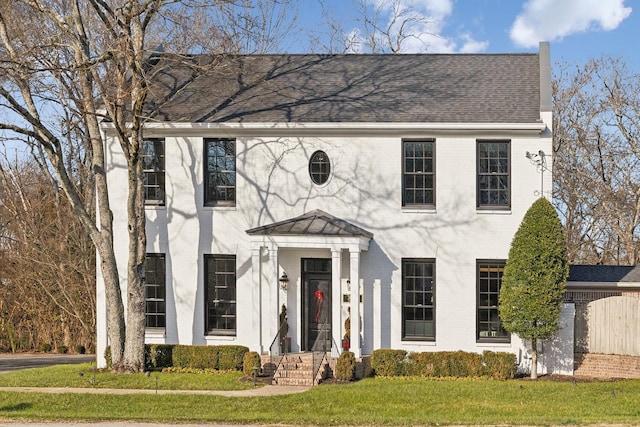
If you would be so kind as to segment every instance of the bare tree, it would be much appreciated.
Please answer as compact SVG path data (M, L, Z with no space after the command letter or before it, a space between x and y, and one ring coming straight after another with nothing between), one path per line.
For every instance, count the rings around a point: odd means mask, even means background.
M638 246L640 214L640 76L631 72L621 59L604 57L590 61L582 68L560 67L554 82L554 197L566 230L570 263L635 264L640 260Z
M266 1L237 3L212 0L16 0L0 3L0 113L0 127L8 138L22 141L45 155L46 166L53 171L55 184L65 193L75 214L90 237L99 255L107 302L108 334L114 368L121 371L138 371L144 368L144 287L143 266L146 248L142 153L144 124L150 119L145 114L145 105L150 83L159 70L153 66L155 56L161 54L160 46L169 51L180 49L179 53L234 52L251 46L262 52L273 47L282 37L269 32L280 31L279 21L269 14L283 12ZM128 217L129 253L126 276L127 318L125 323L121 288L113 246L112 216L109 203L100 120L108 120L127 162L128 182L127 213ZM86 200L72 178L73 164L70 154L83 149L89 157L97 196L97 226L92 203ZM255 8L247 14L252 19L229 19L250 6ZM222 23L228 18L233 25L242 22L246 25L236 32ZM241 43L233 38L246 37Z
M222 2L220 7L212 9L213 20L217 25L216 29L220 32L222 39L226 40L226 51L231 52L250 54L262 54L274 52L282 48L287 36L298 30L297 25L297 2L290 0L237 0L229 2Z
M145 35L154 17L167 2L159 1L142 2L126 1L119 5L104 1L68 2L23 0L3 9L0 18L0 35L4 49L4 84L0 90L6 108L21 120L3 123L0 127L14 132L44 151L58 182L90 236L100 255L102 272L105 279L109 333L115 367L120 370L137 371L143 369L144 321L142 268L146 243L144 228L145 219L140 154L143 118L140 114L144 103L146 86L144 71L145 53ZM100 108L114 124L115 132L127 159L128 173L129 258L127 288L128 316L126 330L116 262L114 257L112 223L104 165L104 155L99 124ZM51 125L50 112L64 110L65 105L57 99L68 99L74 110L72 114L85 131L85 137L91 148L97 195L99 228L95 224L67 169L65 139L72 127Z
M86 33L75 31L75 27L69 22L82 23L81 13L76 3L68 3L68 9L57 8L54 2L25 1L2 4L0 11L0 39L2 43L2 84L0 94L5 119L0 127L11 132L12 136L34 146L35 151L43 150L58 182L68 198L75 213L89 234L97 249L102 261L101 266L107 286L108 298L114 302L109 312L110 338L118 355L124 342L124 322L118 277L112 243L111 217L103 165L103 153L96 113L97 108L90 68L79 66L91 63ZM59 110L62 106L59 99L77 99L84 96L86 100L81 104L75 105L76 111L87 113L78 117L84 129L91 129L92 134L86 136L90 139L98 200L100 228L95 225L95 221L76 186L67 167L65 136L71 129L60 129L56 120L46 116Z
M0 202L0 241L3 255L0 259L0 270L2 274L2 318L0 325L0 347L31 349L40 349L48 346L74 348L81 346L90 350L94 347L95 311L95 290L93 284L95 273L95 253L86 233L72 213L67 199L51 185L47 169L43 170L36 162L16 159L12 162L0 161L0 186L3 190ZM2 334L11 339L9 343L2 339ZM93 191L91 185L83 187L89 192ZM80 173L73 178L84 178ZM7 333L13 330L12 337Z
M432 34L428 31L431 21L405 0L381 0L377 1L365 0L358 0L356 8L358 15L355 20L360 24L361 28L347 30L332 16L324 11L324 19L329 30L329 45L322 48L331 53L361 52L366 53L390 53L395 54L418 50L423 51L428 47L424 37Z

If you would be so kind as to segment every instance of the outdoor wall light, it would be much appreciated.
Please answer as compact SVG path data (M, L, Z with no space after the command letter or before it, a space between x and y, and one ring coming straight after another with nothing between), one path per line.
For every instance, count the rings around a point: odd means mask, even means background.
M525 157L530 160L531 164L535 165L537 170L541 175L541 181L540 196L544 196L544 171L548 170L546 158L546 155L543 150L539 150L538 153L533 153L526 151Z
M283 272L283 273L279 280L280 286L282 290L287 291L288 287L288 284L289 280L287 275L286 272Z

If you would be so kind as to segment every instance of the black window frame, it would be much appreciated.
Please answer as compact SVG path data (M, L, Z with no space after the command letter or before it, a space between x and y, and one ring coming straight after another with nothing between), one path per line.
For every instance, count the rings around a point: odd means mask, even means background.
M433 258L402 258L402 341L435 341L436 337L436 260ZM429 291L417 289L416 283L419 278L431 278ZM411 265L419 265L430 266L431 271L431 275L426 274L420 275L416 268L411 269ZM425 332L420 334L415 332L420 326L419 322L423 323L422 327ZM431 320L423 320L430 309ZM430 304L424 304L426 297L430 293ZM422 315L423 319L415 319L420 312L416 310L422 310Z
M204 256L205 263L204 267L205 279L205 302L204 313L205 335L235 336L237 332L237 292L236 259L236 255L210 254ZM233 298L219 298L226 295L231 294ZM219 289L221 289L217 295L211 295ZM222 265L226 268L224 269L216 268Z
M436 202L436 152L435 139L429 138L427 139L406 139L402 141L402 208L435 208ZM425 155L418 156L414 148L413 152L413 156L408 156L407 147L412 144L422 144L429 146L431 153L430 157ZM430 162L430 171L417 171L415 170L422 161L423 169L426 169L426 162ZM422 190L424 202L415 202L416 194ZM431 187L427 187L427 180L431 180ZM431 196L430 201L427 196L430 192ZM413 192L413 199L410 195L409 192ZM414 186L409 186L411 180ZM420 188L420 181L424 185Z
M145 329L166 329L166 257L164 253L147 253L145 256L144 270L145 274Z
M150 206L164 206L166 202L165 181L165 138L143 138L140 154L143 167L143 188L145 205ZM153 153L149 153L147 148L149 144L153 144Z
M502 278L506 261L493 259L480 259L476 261L476 342L483 342L508 343L511 341L511 334L505 330L499 317L499 311L498 307Z
M321 150L316 150L310 157L308 167L310 179L315 184L319 186L326 184L330 178L331 170L331 161L325 151Z
M204 206L235 206L237 198L236 163L236 138L204 138ZM209 149L210 144L224 145L231 144L232 149L232 153L229 153L228 147L222 146L223 156L210 156ZM223 167L215 167L216 163L224 165Z
M477 140L476 149L476 196L478 209L499 210L510 210L512 201L511 192L511 140L506 140L492 139L490 140ZM493 156L481 157L481 146L484 144L498 144L506 146L506 171L499 170L495 170L496 165L500 168L501 156ZM506 203L495 203L491 202L491 192L506 192ZM506 190L499 188L500 177L506 177ZM483 191L488 193L487 201L483 201ZM490 183L481 188L483 181ZM483 161L487 163L483 168Z

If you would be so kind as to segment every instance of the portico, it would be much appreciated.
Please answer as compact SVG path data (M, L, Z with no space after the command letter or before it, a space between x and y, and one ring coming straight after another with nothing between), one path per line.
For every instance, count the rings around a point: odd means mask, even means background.
M362 251L368 251L373 234L355 225L320 210L314 210L297 217L251 229L245 232L250 236L253 301L259 301L259 306L254 307L254 318L260 331L261 353L279 351L278 345L271 347L279 328L279 315L282 305L286 305L289 325L289 336L292 342L292 351L312 351L324 347L331 348L331 354L337 357L344 332L344 322L347 316L346 306L350 308L350 349L357 357L361 357L363 340L368 339L355 332L365 330L361 322L364 317L362 312L360 268ZM286 286L280 286L279 280L285 272L289 281Z

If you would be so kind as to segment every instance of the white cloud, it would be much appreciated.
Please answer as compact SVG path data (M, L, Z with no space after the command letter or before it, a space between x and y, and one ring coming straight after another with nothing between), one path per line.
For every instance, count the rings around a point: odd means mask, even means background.
M435 53L453 53L457 52L472 53L484 51L489 45L488 41L476 41L469 32L456 35L445 35L445 30L454 8L454 0L400 0L404 11L410 11L413 18L412 23L404 28L405 34L411 35L402 43L402 53L420 53L424 52ZM380 8L387 15L381 18L389 18L387 24L391 25L393 0L367 0L375 8Z
M517 45L525 47L536 47L540 41L550 41L559 40L566 36L577 33L599 29L609 31L617 28L623 20L631 14L633 8L624 6L624 0L529 0L524 4L522 13L517 16L510 30L510 37Z
M472 38L473 37L469 34L466 33L461 36L464 42L462 46L460 47L459 52L462 53L474 53L479 52L486 51L489 45L489 41L478 41Z

